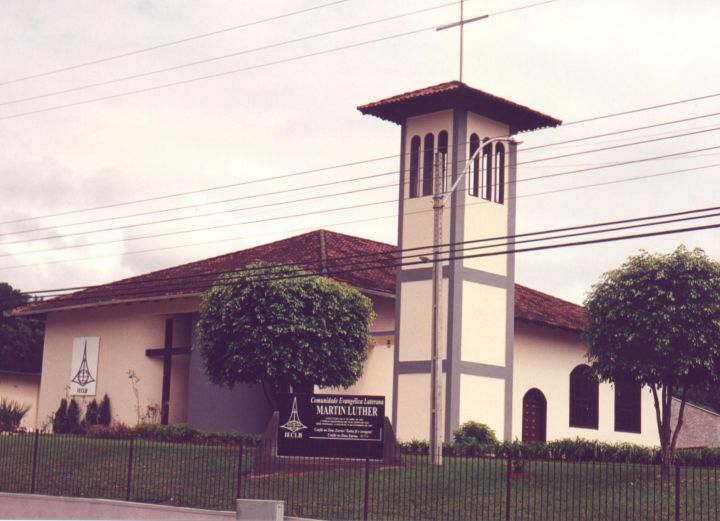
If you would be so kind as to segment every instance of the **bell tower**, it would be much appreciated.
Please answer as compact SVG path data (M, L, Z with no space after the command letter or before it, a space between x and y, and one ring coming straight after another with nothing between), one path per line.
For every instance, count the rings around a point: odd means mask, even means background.
M442 185L447 197L442 220L442 283L440 313L442 335L437 350L442 361L440 421L444 438L448 440L456 426L470 419L488 424L502 438L511 439L514 313L514 255L465 258L480 253L507 249L504 238L515 234L515 185L516 143L510 136L519 132L560 125L560 120L455 81L386 98L357 108L362 112L401 125L398 231L399 265L396 278L395 341L392 411L393 424L399 439L429 439L431 416L431 348L433 335L432 276L433 228L433 186L437 176L443 176ZM488 244L502 244L495 248L477 249ZM465 242L496 238L487 242ZM447 193L459 178L456 189Z

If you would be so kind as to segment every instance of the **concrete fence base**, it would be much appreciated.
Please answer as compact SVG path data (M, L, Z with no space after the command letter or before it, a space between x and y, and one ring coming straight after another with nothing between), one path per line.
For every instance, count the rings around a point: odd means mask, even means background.
M0 493L0 519L41 519L96 520L166 520L189 521L209 520L226 521L281 521L290 519L284 517L284 502L280 501L237 499L237 512L200 509L102 499L76 498L26 494Z

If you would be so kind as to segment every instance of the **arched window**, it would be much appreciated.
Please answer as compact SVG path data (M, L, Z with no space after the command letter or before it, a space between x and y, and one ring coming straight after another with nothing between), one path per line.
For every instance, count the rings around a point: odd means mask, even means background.
M432 195L433 191L433 173L434 151L434 135L431 133L427 133L424 139L423 156L423 187L422 194L423 196Z
M493 200L498 203L503 204L504 202L505 156L505 150L502 143L497 143L495 147L495 173L493 187Z
M419 193L419 160L421 140L419 136L414 136L411 141L409 163L410 161L409 174L409 197L412 198L418 197Z
M637 433L641 433L641 387L639 383L630 380L615 382L615 431L622 432Z
M493 147L491 142L483 145L482 160L482 181L483 185L482 190L482 198L488 200L492 200L493 174L493 155L492 151ZM483 141L489 141L486 137Z
M444 175L442 181L443 192L447 191L447 168L448 146L448 132L444 130L438 134L438 152L441 156L441 160L443 165L441 171Z
M570 427L598 429L598 407L599 385L598 380L587 365L579 365L570 373Z
M480 153L473 160L471 168L471 174L469 177L469 183L468 190L470 196L478 197L480 188ZM470 138L469 145L469 156L471 159L480 146L480 141L477 134L473 133Z
M547 436L546 432L547 422L547 402L545 396L540 390L533 388L528 391L523 398L522 437L522 442L545 442Z

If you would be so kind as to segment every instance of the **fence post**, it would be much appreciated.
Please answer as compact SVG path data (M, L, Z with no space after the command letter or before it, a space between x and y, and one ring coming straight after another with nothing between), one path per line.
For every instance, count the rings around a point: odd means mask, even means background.
M130 501L131 495L132 473L133 452L134 444L134 438L132 435L130 438L128 458L128 469L127 478L126 497L126 501Z
M38 429L35 430L34 447L33 451L32 472L31 489L31 493L34 494L36 490L37 461L39 444L39 434L40 434Z
M505 520L508 521L510 520L511 490L511 484L512 462L512 455L508 455L507 459L506 482L506 487L505 510Z
M369 441L366 445L365 471L364 488L364 499L363 520L366 521L368 520L368 512L369 490Z
M676 463L675 468L675 521L680 521L680 465Z
M241 481L243 458L243 439L240 440L238 458L237 477L236 499L239 499L241 496Z

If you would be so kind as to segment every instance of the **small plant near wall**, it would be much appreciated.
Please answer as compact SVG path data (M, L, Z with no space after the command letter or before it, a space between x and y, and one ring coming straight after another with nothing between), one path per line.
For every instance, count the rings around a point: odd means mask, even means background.
M453 437L455 444L459 444L472 445L476 444L481 445L496 445L498 442L496 434L494 430L488 426L482 423L474 421L467 421L458 427L453 433Z
M137 375L134 370L130 369L126 373L131 383L132 391L135 398L135 410L137 417L137 424L142 423L142 413L140 403L140 398L138 384L140 382L140 378Z
M140 424L158 424L160 419L161 413L161 408L160 404L156 402L152 402L147 405L145 411L142 415Z
M0 401L0 432L17 432L20 428L20 424L23 418L30 409L29 405L19 403L19 402L2 398Z

